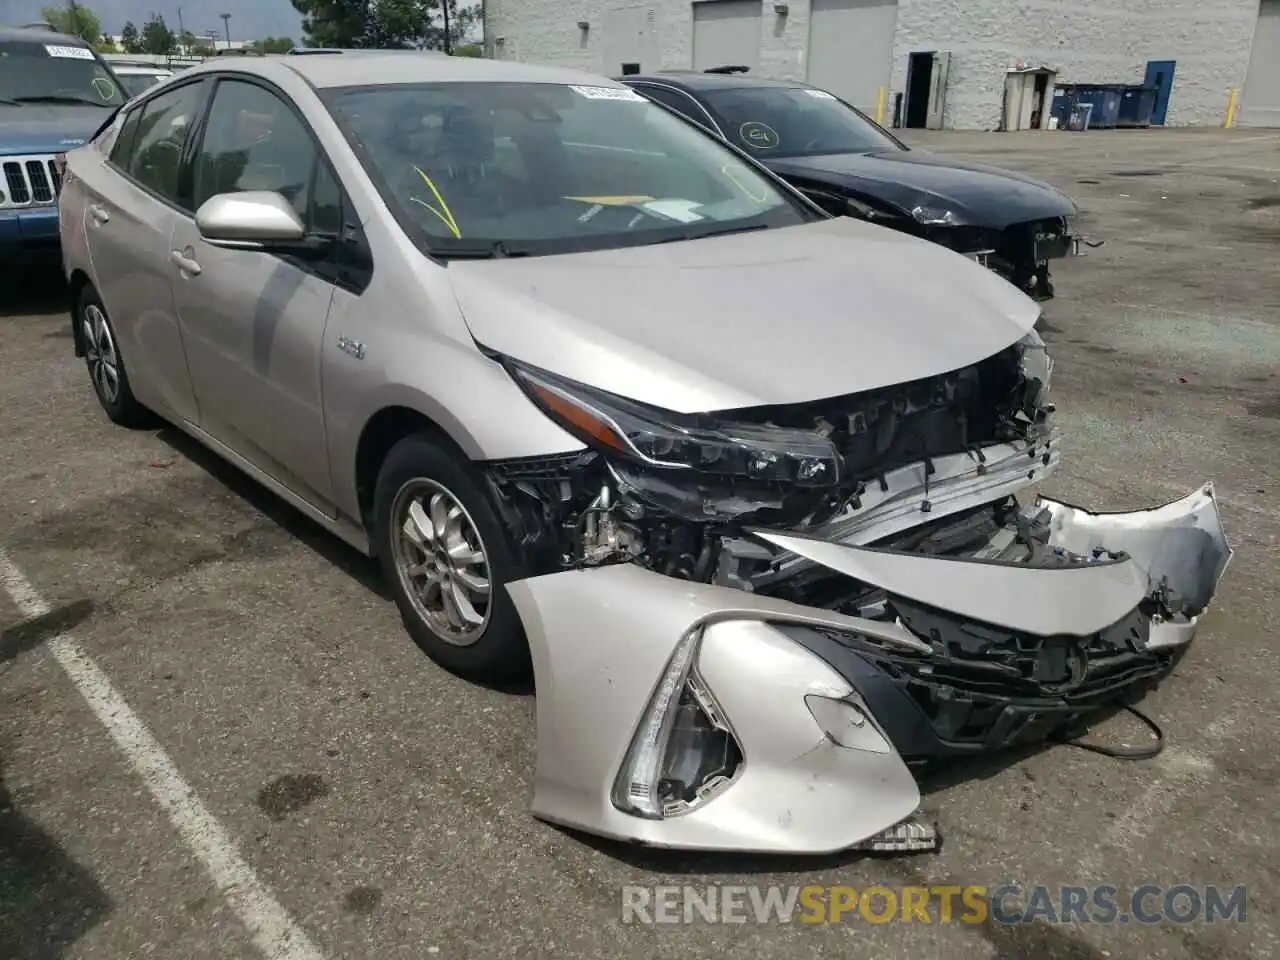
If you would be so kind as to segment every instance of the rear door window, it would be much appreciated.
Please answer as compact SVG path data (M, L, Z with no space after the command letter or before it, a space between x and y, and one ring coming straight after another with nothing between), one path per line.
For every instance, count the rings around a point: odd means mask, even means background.
M140 123L142 108L134 108L126 113L111 148L109 159L112 164L122 170L127 171L132 157L134 143Z
M182 153L201 102L202 83L194 82L165 93L147 102L142 108L134 144L130 153L127 171L140 185L164 199L184 209L190 209L190 200L181 196L180 175ZM124 147L123 132L120 146Z

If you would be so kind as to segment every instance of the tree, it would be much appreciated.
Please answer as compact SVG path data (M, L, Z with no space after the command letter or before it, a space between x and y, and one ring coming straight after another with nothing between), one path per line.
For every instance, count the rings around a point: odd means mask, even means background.
M309 47L349 48L362 46L370 15L370 0L291 0L293 6L303 17L304 42Z
M459 4L458 0L292 0L292 4L303 16L304 42L309 47L396 49L452 49L464 43L480 19L479 5L473 3ZM444 28L442 2L449 2L449 25L447 46Z
M121 34L121 44L125 53L137 54L143 52L143 45L141 37L137 28L130 20L123 26Z
M177 40L173 32L169 29L161 15L153 14L152 18L145 23L141 32L141 40L142 52L158 55L168 55L174 52L177 46Z
M88 8L78 3L65 7L46 7L41 10L41 18L51 25L60 33L81 38L91 45L97 45L102 37L102 27L99 18Z
M113 38L104 34L99 39L96 44L97 51L102 54L112 54L121 52Z
M283 37L267 37L261 40L254 41L251 45L255 52L262 54L284 54L294 49L295 44L291 38Z
M467 46L470 37L474 29L481 21L481 10L478 4L459 5L459 0L437 0L431 4L432 10L422 45L425 49L443 50L457 54L461 47ZM444 12L441 6L443 2L448 2L448 33L446 44L445 21ZM462 55L481 55L478 53Z

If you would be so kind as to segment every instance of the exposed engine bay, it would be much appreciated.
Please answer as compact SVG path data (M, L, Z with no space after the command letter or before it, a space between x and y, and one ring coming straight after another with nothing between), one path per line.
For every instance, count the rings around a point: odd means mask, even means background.
M797 406L735 411L672 427L692 447L701 428L710 440L694 454L710 462L705 469L654 465L637 456L612 456L597 449L556 459L493 463L489 478L535 569L546 572L630 561L671 577L739 587L833 608L851 597L822 596L823 584L804 577L778 577L775 551L743 537L749 528L819 531L838 525L890 491L889 476L908 467L923 471L921 511L930 512L929 488L940 460L959 457L979 476L987 471L988 447L1015 444L1027 450L1018 469L1028 474L1051 466L1050 406L1044 398L1050 368L1041 343L1035 337L984 361L953 372L881 390ZM985 510L986 524L966 516L956 550L974 542L979 530L1001 526L1010 505L1002 500ZM914 540L937 544L958 535L920 526L916 517Z

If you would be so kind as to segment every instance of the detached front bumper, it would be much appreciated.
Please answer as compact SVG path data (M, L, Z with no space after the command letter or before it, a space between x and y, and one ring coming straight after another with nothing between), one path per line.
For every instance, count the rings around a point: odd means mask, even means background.
M761 852L828 853L872 842L915 812L920 794L907 762L1005 748L1132 696L1167 673L1193 636L1232 556L1211 484L1183 499L1154 510L1102 515L1046 499L1036 506L1048 515L1047 552L1034 563L936 556L850 545L788 533L757 531L760 539L880 592L896 615L872 620L722 587L676 580L628 564L565 572L517 582L508 587L530 638L537 688L537 760L533 812L541 818L604 836L663 847Z

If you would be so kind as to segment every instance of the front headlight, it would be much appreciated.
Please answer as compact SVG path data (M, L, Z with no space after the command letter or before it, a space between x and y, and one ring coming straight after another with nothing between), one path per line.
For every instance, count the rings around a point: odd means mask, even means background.
M700 629L684 637L674 652L646 708L615 781L612 798L615 806L624 812L648 819L663 819L689 812L729 786L742 768L743 760L740 745L695 667L702 634Z
M795 484L807 487L829 487L839 482L842 461L833 443L814 431L744 423L720 422L709 416L688 416L660 410L507 360L508 369L534 403L556 422L591 446L606 453L620 455L655 468Z

